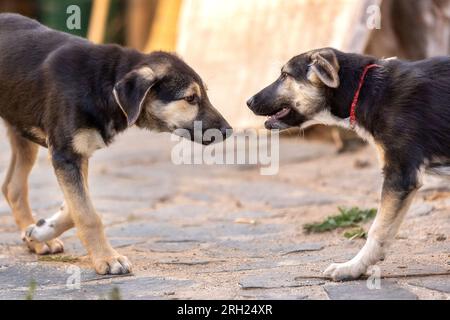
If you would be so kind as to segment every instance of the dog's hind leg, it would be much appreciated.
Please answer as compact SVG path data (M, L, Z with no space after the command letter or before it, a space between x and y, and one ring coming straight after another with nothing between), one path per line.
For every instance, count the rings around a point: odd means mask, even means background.
M336 281L343 280L356 279L366 272L368 268L384 258L385 251L394 238L407 211L417 191L420 187L417 177L418 171L414 169L403 174L398 174L398 170L393 171L385 168L385 180L383 184L381 204L373 224L369 232L367 242L357 255L350 261L343 263L336 263L331 265L325 270L324 274Z
M63 251L63 243L57 239L46 242L29 241L24 235L26 229L30 224L34 224L34 220L28 198L28 178L31 171L36 160L39 146L24 138L12 127L7 125L9 139L11 146L11 160L6 178L2 188L3 193L12 210L16 222L22 233L23 240L25 241L30 249L38 254L42 254L55 253Z
M59 211L49 218L45 219L40 219L36 224L30 225L27 229L25 234L28 239L36 241L47 241L53 239L57 237L66 231L74 227L74 223L71 215L69 211L66 203L64 202L61 207ZM82 166L82 174L83 180L87 188L88 185L88 166L86 162L86 165Z
M32 241L45 242L53 239L57 237L66 231L74 227L74 223L68 210L68 206L64 203L61 207L59 211L49 218L45 219L41 219L34 224L30 225L26 230L25 235L27 240Z

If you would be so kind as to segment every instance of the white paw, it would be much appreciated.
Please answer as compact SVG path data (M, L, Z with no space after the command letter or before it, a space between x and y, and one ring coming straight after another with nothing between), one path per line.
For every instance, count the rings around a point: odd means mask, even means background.
M31 252L33 252L39 255L53 254L60 253L64 251L64 247L63 242L56 238L43 242L34 241L26 236L26 232L22 232L22 239L25 243Z
M40 219L40 220L36 222L37 223L29 226L28 226L25 232L25 236L28 241L32 241L43 242L50 240L56 237L56 234L54 226L51 222L49 222L44 219Z
M367 266L360 262L356 262L351 260L345 263L334 263L329 266L324 272L325 276L330 278L335 281L351 280L359 278L361 275L365 274L367 270Z

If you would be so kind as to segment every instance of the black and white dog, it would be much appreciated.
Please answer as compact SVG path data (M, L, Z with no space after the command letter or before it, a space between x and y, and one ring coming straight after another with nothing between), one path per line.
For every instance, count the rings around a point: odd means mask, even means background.
M249 107L256 115L269 116L265 124L267 129L280 129L317 123L336 125L355 130L359 135L373 144L377 149L384 176L381 201L377 216L370 230L366 244L353 259L345 263L333 264L324 272L334 280L354 279L366 272L367 268L382 259L389 243L394 237L417 191L421 185L421 175L424 170L440 174L450 174L450 57L440 57L414 62L401 61L396 59L380 60L370 56L344 53L331 48L325 48L308 52L292 58L282 69L280 77L272 84L251 98L247 103Z
M177 129L194 130L194 121L201 121L203 131L212 128L219 129L225 138L231 131L229 125L210 103L203 82L197 73L175 55L161 52L146 55L115 45L95 45L84 39L52 30L31 19L15 14L0 14L0 117L6 121L12 149L12 159L2 190L12 210L17 223L29 248L38 254L54 253L63 251L63 244L56 237L75 226L97 272L101 274L117 274L130 272L131 266L127 258L117 253L111 246L105 236L100 216L96 213L88 192L88 159L98 149L108 146L117 134L134 125L143 128L164 132L171 132ZM28 200L27 180L36 158L39 145L48 148L54 169L65 198L65 204L58 213L49 219L42 219L35 223ZM193 140L206 144L211 143L197 134L190 134Z

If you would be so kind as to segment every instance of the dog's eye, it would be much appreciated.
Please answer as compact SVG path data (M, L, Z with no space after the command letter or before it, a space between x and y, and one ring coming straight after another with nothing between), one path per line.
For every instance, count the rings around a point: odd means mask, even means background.
M188 96L184 98L186 102L187 101L190 104L194 105L195 104L198 102L198 99L196 95L194 94L189 96Z

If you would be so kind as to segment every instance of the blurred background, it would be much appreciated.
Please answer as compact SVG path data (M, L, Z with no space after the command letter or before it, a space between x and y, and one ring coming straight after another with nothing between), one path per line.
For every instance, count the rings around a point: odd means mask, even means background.
M74 230L64 233L65 255L47 260L30 256L23 245L9 206L0 195L0 299L25 297L30 279L37 282L35 299L100 299L113 286L119 286L124 299L319 299L336 298L327 291L337 287L346 299L364 299L363 283L330 285L320 279L321 272L332 262L342 262L354 256L362 246L370 221L365 222L348 240L344 228L322 233L304 233L304 226L314 224L340 212L340 208L372 209L378 207L382 177L373 148L363 145L351 132L329 127L313 127L303 134L291 129L280 139L279 150L270 150L272 163L279 164L279 172L272 176L261 176L263 146L270 143L259 140L258 164L210 165L175 165L171 156L175 144L168 134L151 133L133 128L119 137L109 148L96 152L90 164L90 190L96 209L101 213L107 235L114 247L133 261L133 277L113 279L90 278L89 263ZM49 27L87 38L96 43L117 43L146 52L157 50L176 51L199 73L207 84L212 102L235 128L261 128L265 119L251 114L244 101L279 76L281 67L293 56L313 48L330 46L346 51L407 59L420 59L436 55L448 55L450 48L450 0L94 0L0 0L0 12L17 12L37 19ZM370 290L370 299L401 299L418 297L422 299L448 299L450 186L448 181L425 176L425 182L406 218L390 256L381 266L389 279L384 290ZM36 218L46 218L59 209L62 197L46 150L41 149L35 169L30 176L30 200ZM66 290L67 273L62 267L71 263L83 268L83 290ZM0 120L0 175L5 176L10 159L10 149L3 124ZM78 9L81 27L71 31L69 24ZM245 150L250 142L225 149L227 154Z
M281 66L291 57L314 48L330 46L346 51L372 54L379 57L395 56L405 59L420 59L436 55L447 55L450 48L450 0L245 0L213 1L207 0L0 0L0 11L18 12L36 19L53 28L88 38L97 43L117 43L146 52L157 50L177 51L184 59L198 71L208 85L212 101L235 128L261 127L264 119L255 117L245 106L245 100L278 77ZM76 4L80 9L81 25L79 30L69 30L66 25L69 15L66 8ZM313 132L318 133L321 138L334 140L338 144L352 136L347 133L345 137L335 129L316 128ZM374 29L373 20L378 15L379 25Z

